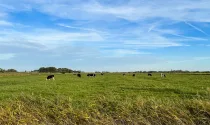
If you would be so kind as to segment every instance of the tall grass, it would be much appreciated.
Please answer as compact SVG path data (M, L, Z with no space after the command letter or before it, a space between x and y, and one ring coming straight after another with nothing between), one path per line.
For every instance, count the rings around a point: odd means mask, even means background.
M58 125L69 124L135 124L148 125L153 124L158 125L169 124L178 125L182 124L191 125L205 125L210 124L210 105L209 101L200 100L200 99L180 101L168 102L163 102L163 100L147 100L139 98L135 100L128 99L123 102L115 101L111 101L106 98L99 98L95 101L91 102L87 102L87 106L82 108L76 108L72 103L71 99L65 99L61 97L50 100L40 97L22 96L12 101L6 105L1 106L0 111L0 124L54 124Z

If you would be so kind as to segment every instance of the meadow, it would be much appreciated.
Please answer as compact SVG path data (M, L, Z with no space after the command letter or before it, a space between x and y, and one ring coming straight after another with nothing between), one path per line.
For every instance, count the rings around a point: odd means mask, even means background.
M181 125L203 125L210 124L210 74L172 74L168 73L166 78L161 78L159 74L154 74L150 77L143 73L137 73L134 78L131 73L124 76L120 73L108 73L102 76L98 73L95 78L85 76L87 75L83 73L81 78L79 78L75 75L71 74L55 74L55 80L45 81L47 74L14 73L0 73L0 124L62 124L127 124L150 125L162 125L166 124Z

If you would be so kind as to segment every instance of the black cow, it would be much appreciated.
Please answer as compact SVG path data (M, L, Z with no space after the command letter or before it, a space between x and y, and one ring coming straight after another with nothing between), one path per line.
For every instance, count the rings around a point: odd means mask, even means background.
M50 76L47 76L46 80L50 80L51 79L55 80L54 77L56 76L52 75L48 75Z
M150 73L148 73L148 76L152 76L152 74Z
M134 77L135 77L135 74L131 75Z
M81 74L76 74L78 75L76 76L81 78Z
M123 73L123 76L125 76L125 73Z
M104 73L101 73L101 75L104 75Z
M90 77L95 77L96 76L95 73L88 73L87 76L89 77L92 76Z

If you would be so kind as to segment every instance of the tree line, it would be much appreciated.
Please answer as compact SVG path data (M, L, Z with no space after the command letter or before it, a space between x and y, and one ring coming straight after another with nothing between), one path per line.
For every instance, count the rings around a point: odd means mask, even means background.
M38 70L38 72L43 73L49 73L47 72L54 73L58 73L56 72L61 73L71 73L74 71L71 69L67 68L63 68L49 67L40 67Z
M38 70L30 71L31 72L47 73L80 73L83 71L77 70L73 70L68 68L64 68L48 67L40 67ZM142 71L126 72L127 73L161 73L159 72L164 73L210 73L210 71L196 71L180 70L171 70L169 71ZM6 69L0 68L0 73L9 72L19 72L15 69ZM97 73L111 73L107 71L101 71L103 72L97 71L94 72ZM113 72L116 73L120 73L118 72ZM27 72L26 70L25 72Z
M17 72L17 70L13 69L6 69L8 70L0 68L0 72L2 73L7 72Z
M67 68L63 68L49 67L41 67L37 70L35 70L36 72L45 73L80 73L82 72L78 70L74 70Z
M81 71L69 69L70 68L63 68L49 67L41 67L37 70L29 71L32 72L47 73L80 73ZM15 69L6 69L8 70L0 68L0 73L9 72L19 72ZM27 72L26 70L25 72Z
M169 71L136 71L133 73L210 73L210 71L195 71L181 70L171 70ZM128 73L129 73L129 72L128 71Z

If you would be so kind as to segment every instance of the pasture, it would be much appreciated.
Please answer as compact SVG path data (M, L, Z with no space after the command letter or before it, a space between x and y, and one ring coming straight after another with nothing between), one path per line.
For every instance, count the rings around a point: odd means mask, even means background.
M55 74L55 81L51 80L45 81L47 74L37 74L21 73L7 74L1 73L0 78L0 124L83 124L140 124L145 125L156 124L160 125L165 124L210 124L210 75L206 74L166 74L167 78L161 78L159 74L155 74L151 77L148 77L147 74L137 73L134 78L131 73L126 75L109 73L104 75L96 74L95 78L86 76L86 74L80 74L83 76L80 78L72 74Z

